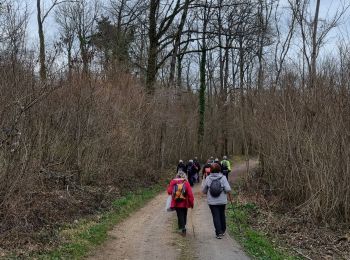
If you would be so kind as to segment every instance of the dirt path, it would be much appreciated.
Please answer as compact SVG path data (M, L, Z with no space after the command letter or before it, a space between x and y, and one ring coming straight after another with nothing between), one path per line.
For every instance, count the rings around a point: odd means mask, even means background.
M230 183L234 183L237 179L242 178L245 174L246 176L246 171L247 167L246 162L243 162L236 165L233 165L232 171L230 174L229 179ZM249 169L255 168L258 164L258 160L249 160Z
M212 216L206 200L207 197L199 195L200 189L199 185L194 188L197 200L194 210L190 212L189 217L189 221L188 225L189 235L191 238L191 242L194 248L193 252L194 252L193 259L210 260L224 260L228 259L241 260L249 259L245 254L239 245L227 234L223 239L219 240L215 238L215 232L212 219Z
M167 197L167 193L162 193L148 203L141 209L124 221L118 225L109 233L110 239L90 257L88 259L114 260L159 259L178 259L179 253L180 250L176 250L174 239L173 228L174 219L175 215L165 211L165 202Z
M167 195L165 192L159 195L127 219L118 225L109 233L110 239L98 249L88 259L128 260L155 259L175 260L176 259L197 259L206 260L235 259L239 260L249 259L245 254L237 243L227 234L222 240L215 239L214 228L210 211L206 201L206 197L201 195L198 183L194 188L195 198L195 209L189 210L187 227L188 233L186 239L182 238L175 230L176 226L176 214L173 212L169 213L164 210ZM233 172L233 177L245 170L245 164L241 164L234 167Z

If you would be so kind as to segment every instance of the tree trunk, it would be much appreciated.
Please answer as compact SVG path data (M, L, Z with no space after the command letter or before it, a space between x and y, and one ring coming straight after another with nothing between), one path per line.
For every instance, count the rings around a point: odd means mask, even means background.
M69 38L69 42L67 48L67 54L68 70L68 76L70 80L72 76L72 42Z
M258 64L259 62L258 75L257 86L259 90L262 89L263 85L263 53L265 34L265 23L263 13L263 4L262 0L260 0L259 3L259 10L258 14L259 24L259 32L258 43L259 41L258 50Z
M83 74L84 76L88 75L89 71L89 62L88 51L87 49L85 36L81 33L83 32L78 32L78 36L80 44L80 49L83 66Z
M180 46L181 38L183 30L187 16L189 3L189 0L185 0L187 1L184 4L184 10L182 14L180 23L176 34L175 39L174 49L171 61L170 72L169 81L169 85L174 85L175 73L176 63L176 59L180 53ZM180 61L181 63L181 58L179 59L178 57L178 62ZM181 65L180 63L180 67L181 69Z
M198 139L198 146L200 147L202 143L204 136L204 127L205 121L204 123L205 117L205 100L206 80L206 72L205 68L206 62L206 52L205 47L202 47L201 59L200 64L200 81L199 102L199 118Z
M318 48L317 39L318 20L320 4L320 0L317 0L316 5L315 15L313 23L312 43L311 63L310 72L310 87L313 88L315 87L316 69L317 49Z
M222 94L224 81L224 61L222 51L222 45L223 47L222 40L222 32L221 34L222 25L221 12L222 0L219 1L218 20L218 42L220 47L219 50L219 58L220 64L219 68L220 82L220 89L219 93ZM221 99L221 94L220 97ZM219 104L221 103L220 101Z
M150 4L149 23L149 49L147 66L146 77L146 85L147 91L150 95L154 93L154 84L156 80L157 68L157 60L158 46L157 27L156 14L159 2L156 0L151 0Z
M224 102L223 109L223 133L222 131L224 144L223 150L226 155L228 154L228 127L227 123L228 115L228 107L226 101L227 103L228 95L228 88L229 68L229 51L228 47L225 51L224 62L225 60L224 80L223 84L224 88L223 90L224 96L224 100L221 102ZM228 39L226 39L226 46L230 45L229 44Z
M246 105L245 103L244 82L244 54L245 50L244 49L242 35L239 41L239 57L240 77L240 98L241 104L240 113L242 128L241 126L243 143L242 150L243 148L244 152L246 162L249 162L249 154L247 136L246 132L245 117L245 109Z
M169 83L168 81L169 86L174 86L175 77L176 63L176 57L178 54L178 49L179 47L176 41L175 42L173 49L173 53L171 59L170 66L169 79Z
M183 56L182 55L178 55L177 60L177 75L176 86L179 88L181 88L182 84L182 60Z
M187 65L186 81L186 86L188 91L192 90L191 89L190 80L190 74L191 62L189 61ZM179 84L179 80L177 83ZM181 85L180 86L181 88Z
M37 0L37 20L38 24L39 44L39 58L40 68L39 72L41 80L44 81L46 80L46 69L45 46L45 41L43 29L43 22L41 16L41 1L39 0Z
M198 138L197 143L200 150L200 154L202 154L202 145L204 137L205 115L205 102L206 80L206 63L207 59L206 56L207 52L206 47L206 30L208 21L207 18L206 11L207 13L207 7L205 2L204 11L203 31L202 38L201 54L200 67L200 81L199 102L199 117L198 134Z
M244 88L244 54L243 43L243 39L240 38L239 41L239 60L240 78L240 95L242 107L246 106L245 105Z

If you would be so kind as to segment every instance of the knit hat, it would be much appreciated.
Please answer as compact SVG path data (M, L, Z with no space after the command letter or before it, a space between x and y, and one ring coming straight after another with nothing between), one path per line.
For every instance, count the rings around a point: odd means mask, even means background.
M182 172L184 171L179 171L176 176L178 178L188 179L187 178L187 177L186 173Z

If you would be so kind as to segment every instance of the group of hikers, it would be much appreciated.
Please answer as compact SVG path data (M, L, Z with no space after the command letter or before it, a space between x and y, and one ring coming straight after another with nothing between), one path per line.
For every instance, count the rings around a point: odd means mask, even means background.
M223 160L220 162L218 158L214 159L214 157L210 157L202 168L199 162L197 157L194 157L194 160L190 159L186 165L183 160L179 160L179 162L177 166L176 172L182 171L182 172L186 173L189 182L191 187L193 187L194 183L198 182L199 184L200 180L200 171L202 174L202 179L204 179L210 174L211 170L211 165L215 163L219 165L221 169L221 173L226 176L227 180L228 179L228 175L231 171L231 165L229 160L227 160L227 156L223 156Z
M202 178L202 182L201 189L202 193L207 195L207 201L212 215L215 231L215 235L217 239L222 239L226 231L226 223L225 210L228 199L232 201L231 196L231 188L228 179L229 174L231 171L231 165L226 156L223 156L223 160L220 162L218 158L210 157L202 168L196 156L193 160L189 160L186 165L183 160L179 160L176 177L172 179L167 189L168 194L171 196L171 201L169 207L171 210L175 210L177 214L179 232L184 236L186 236L186 230L187 214L188 208L194 208L194 197L192 188L196 182L200 182L200 178Z

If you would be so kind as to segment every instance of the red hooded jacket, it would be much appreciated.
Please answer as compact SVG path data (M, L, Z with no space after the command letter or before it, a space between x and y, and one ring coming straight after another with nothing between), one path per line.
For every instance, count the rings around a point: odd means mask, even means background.
M184 183L186 190L186 199L181 201L175 201L174 198L172 199L171 204L171 208L193 208L194 204L194 198L192 190L190 185L188 181L186 180ZM167 189L168 194L171 195L172 195L173 189L175 184L180 183L181 183L185 180L181 178L176 178L172 180L171 181Z

